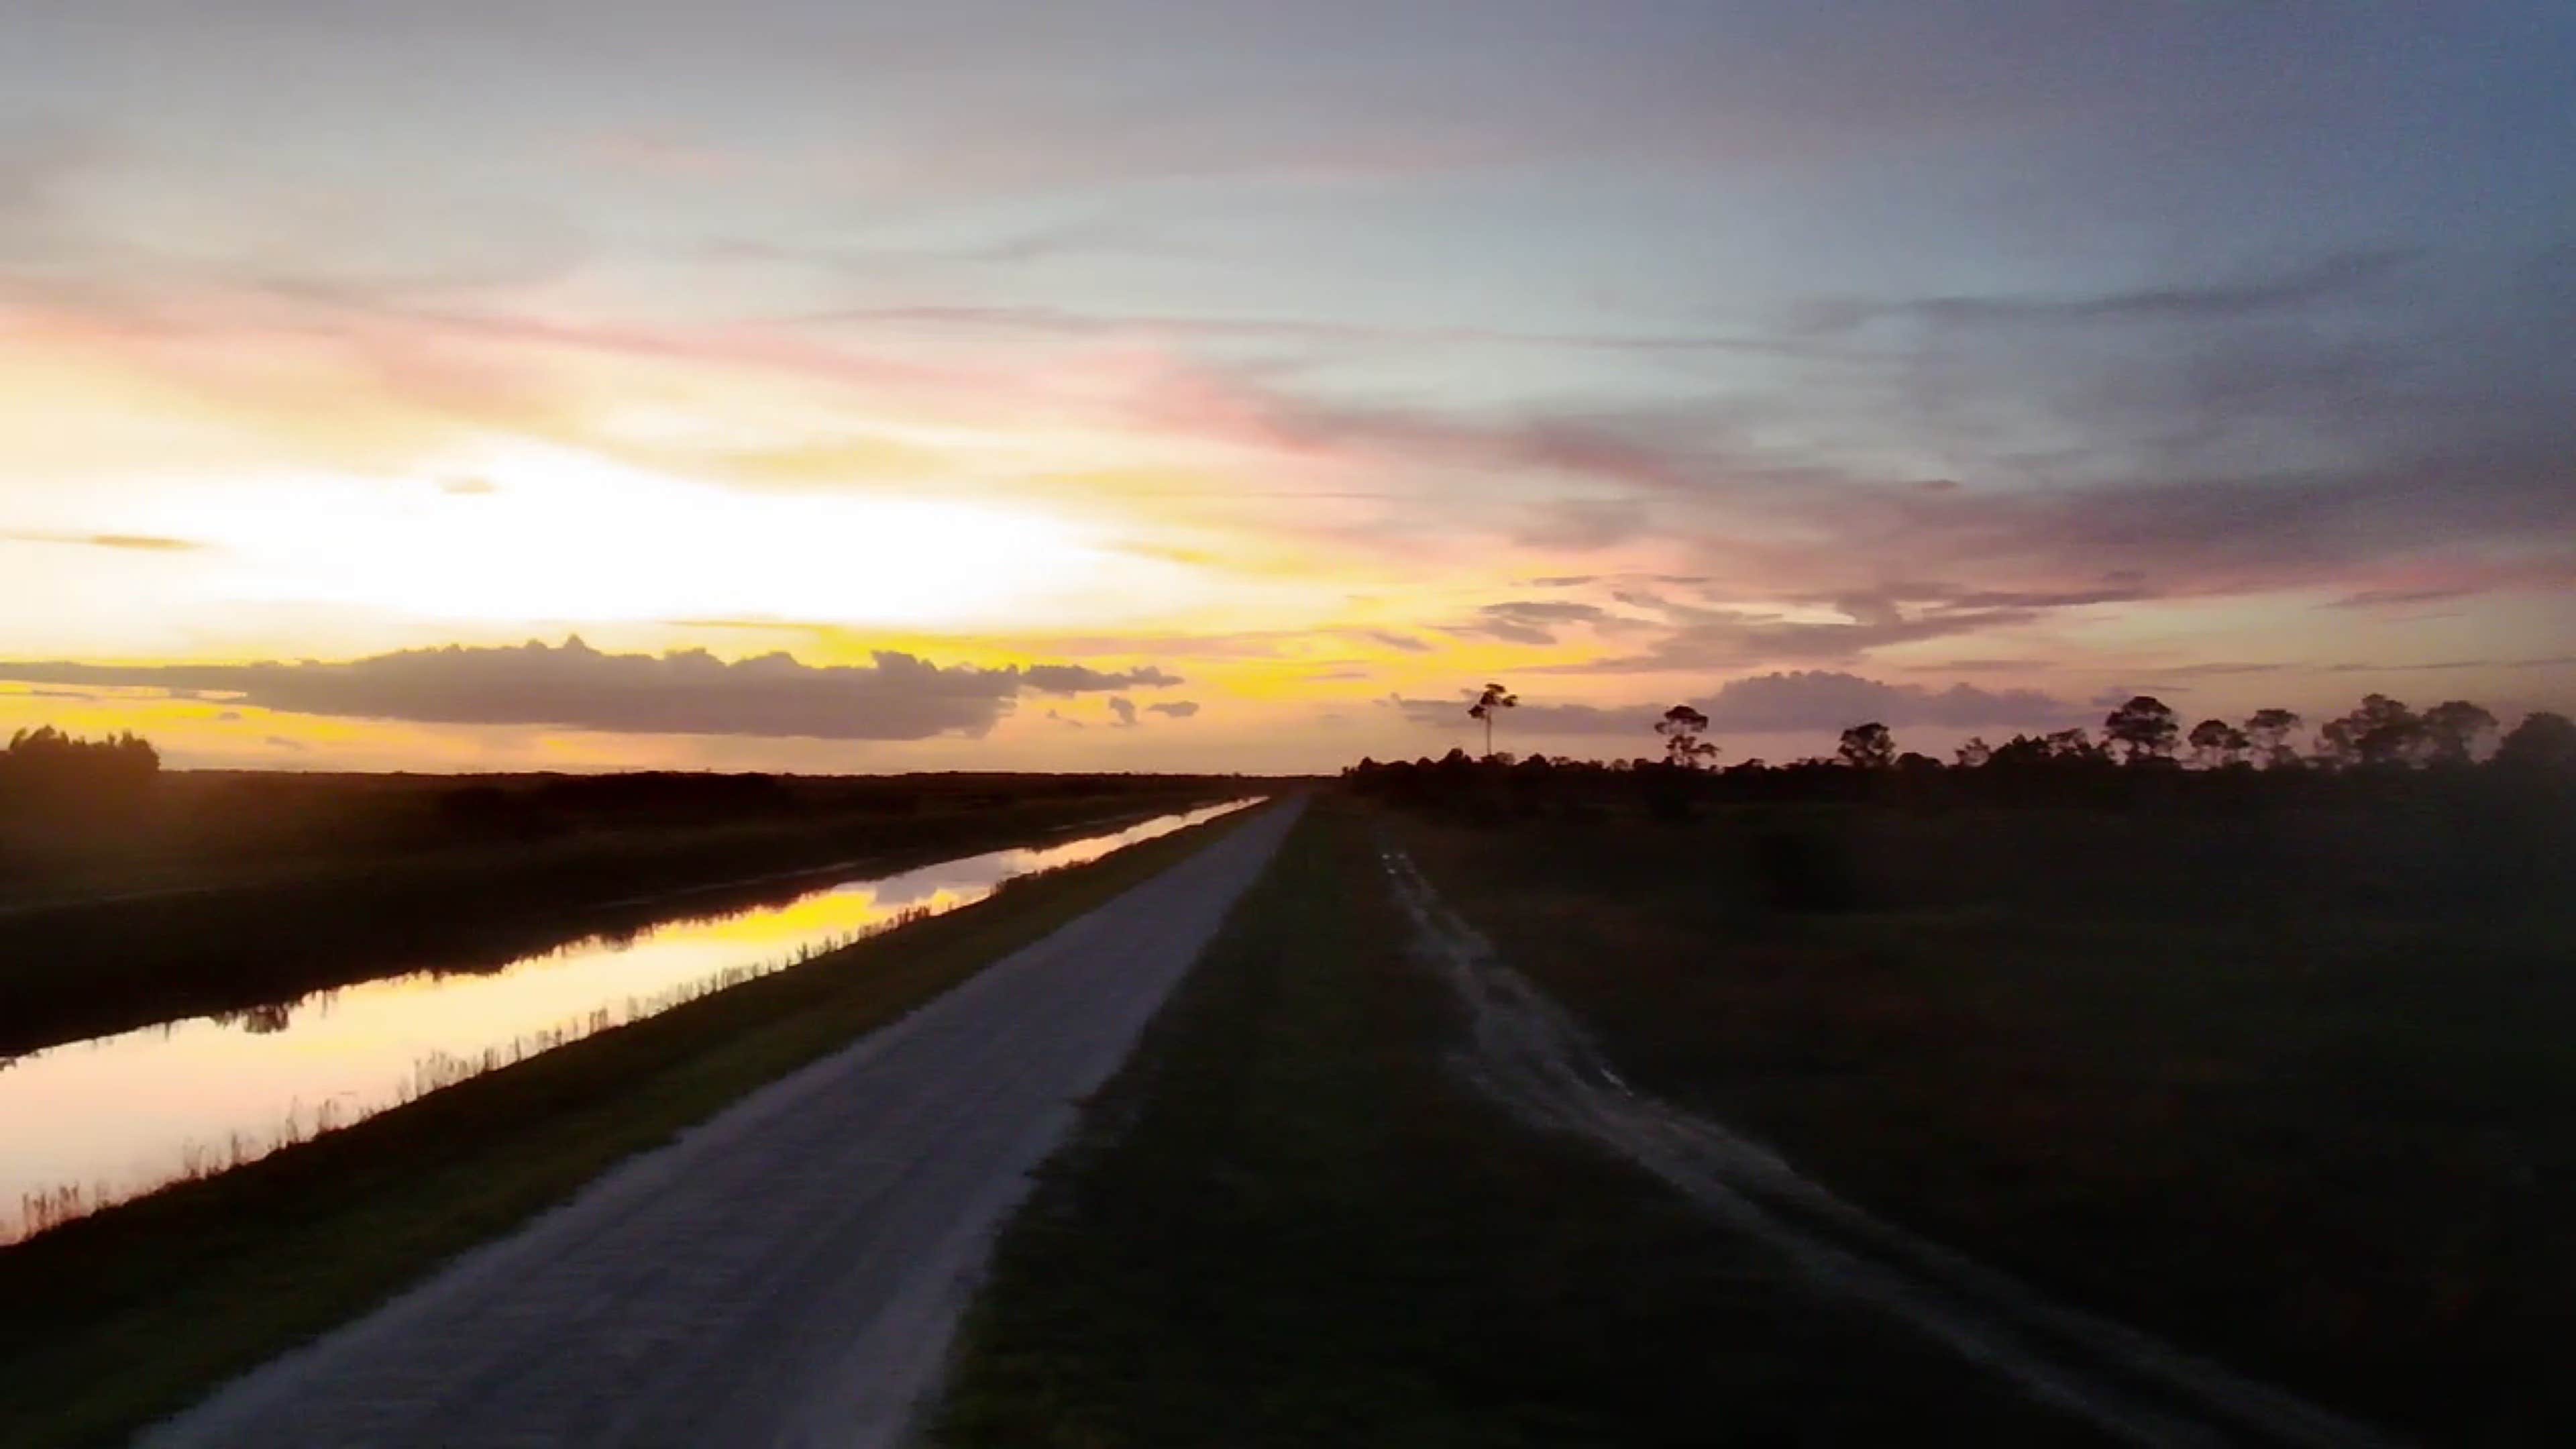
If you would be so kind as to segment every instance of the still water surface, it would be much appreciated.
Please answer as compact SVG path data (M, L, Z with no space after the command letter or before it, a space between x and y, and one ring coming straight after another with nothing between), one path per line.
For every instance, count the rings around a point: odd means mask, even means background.
M823 885L789 902L711 918L674 920L627 937L587 939L486 972L406 975L317 993L291 1005L185 1019L0 1060L0 1243L45 1223L262 1155L278 1145L370 1115L473 1073L737 983L915 914L934 914L978 901L1010 877L1083 862L1257 803L1241 800L1147 820L1126 828L1040 847L981 853L885 877Z

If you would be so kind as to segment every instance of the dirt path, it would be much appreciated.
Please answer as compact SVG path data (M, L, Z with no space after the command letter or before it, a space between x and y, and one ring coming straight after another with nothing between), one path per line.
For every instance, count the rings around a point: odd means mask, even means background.
M514 1235L475 1251L366 1318L245 1377L143 1439L153 1445L882 1445L896 1442L938 1371L994 1226L1025 1194L1028 1173L1062 1140L1079 1100L1104 1081L1285 835L1299 808L1294 802L1251 820L1206 850L984 972L900 1022L755 1094L664 1148L633 1159Z
M2274 1444L2368 1449L2399 1441L2107 1320L2050 1303L2026 1286L1864 1213L1803 1176L1772 1151L1717 1124L1628 1088L1571 1016L1502 962L1488 942L1445 907L1408 857L1389 851L1383 858L1393 888L1414 922L1422 949L1470 1007L1473 1039L1458 1064L1475 1084L1531 1123L1591 1138L1682 1192L1716 1221L1770 1245L1819 1288L1858 1300L1910 1325L2021 1390L2126 1442L2148 1445Z

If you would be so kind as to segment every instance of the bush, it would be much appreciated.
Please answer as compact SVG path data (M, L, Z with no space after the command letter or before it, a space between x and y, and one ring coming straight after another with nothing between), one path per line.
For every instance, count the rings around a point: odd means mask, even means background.
M131 732L89 741L47 726L15 733L0 756L0 803L79 808L124 804L139 798L149 789L161 766L155 747Z

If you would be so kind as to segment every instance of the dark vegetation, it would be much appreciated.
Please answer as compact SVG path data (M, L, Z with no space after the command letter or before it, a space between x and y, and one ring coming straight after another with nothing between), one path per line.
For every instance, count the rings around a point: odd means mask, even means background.
M1631 1079L1765 1138L1841 1194L2056 1292L2343 1408L2444 1443L2564 1443L2576 1429L2576 1391L2559 1362L2576 1330L2576 993L2576 729L2552 714L2525 720L2480 764L2474 705L2415 713L2377 696L2299 749L2274 712L2187 733L2143 700L2114 711L2107 744L2083 734L2015 741L1949 765L1899 753L1885 731L1857 727L1837 762L1720 771L1463 760L1358 768L1348 776L1461 910L1542 986L1594 1024Z
M1651 726L1663 756L1605 761L1489 753L1481 761L1457 749L1437 761L1361 761L1344 775L1357 791L1403 806L1483 815L1586 814L1637 804L1660 818L1679 819L1706 805L1801 801L1908 805L2021 804L2120 808L2183 801L2250 808L2378 797L2497 796L2557 788L2576 775L2576 723L2549 711L2529 714L2479 762L2478 750L2499 728L2493 714L2469 701L2448 701L2421 713L2375 693L2351 712L2318 726L2312 750L2299 749L2300 715L2281 709L2258 710L2240 725L2210 718L2184 732L2171 709L2149 695L2133 698L2109 713L2099 736L2078 727L1991 745L1978 737L1957 748L1950 763L1903 749L1883 722L1863 722L1843 730L1835 756L1774 764L1755 758L1720 768L1706 715L1677 704ZM1491 711L1481 699L1469 714L1490 724Z
M987 900L462 1083L264 1160L81 1219L0 1252L0 1444L18 1446L120 1442L143 1424L192 1400L222 1379L351 1318L453 1255L509 1229L633 1153L653 1146L756 1088L922 1004L989 963L1155 874L1241 820L1236 815L1121 851L1089 865L1018 879Z
M21 734L0 758L0 908L236 884L365 861L428 860L493 850L597 844L603 837L684 834L719 826L752 833L835 817L905 817L1208 783L1204 778L976 773L834 777L693 773L443 775L161 771L149 744L130 736L90 743L44 730Z
M155 773L134 767L150 746L130 740L84 745L42 732L13 746L0 773L0 1053L196 1014L267 1009L316 989L415 970L481 970L588 935L618 933L676 914L670 895L701 911L739 908L813 885L813 873L901 868L941 856L1015 845L1244 793L1241 780L1217 777L956 775L839 778L674 774L447 777Z
M15 732L0 757L0 800L27 810L56 814L74 811L115 811L135 806L149 790L161 771L157 751L147 742L129 732L94 741L72 736L48 726Z
M1943 1442L2076 1442L2073 1435L1943 1354L1871 1319L1829 1307L1621 1164L1520 1126L1461 1083L1444 1064L1460 1022L1446 987L1406 956L1407 923L1387 895L1366 821L1319 801L1102 1097L999 1243L992 1276L968 1319L936 1442L957 1446L1558 1446L1915 1442L1934 1423Z

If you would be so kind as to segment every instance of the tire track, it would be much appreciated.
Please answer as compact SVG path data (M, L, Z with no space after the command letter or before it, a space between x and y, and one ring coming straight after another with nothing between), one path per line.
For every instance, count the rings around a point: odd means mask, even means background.
M2197 1447L2253 1442L2314 1448L2379 1449L2402 1441L2110 1320L2051 1302L2024 1284L1870 1215L1802 1175L1779 1155L1717 1123L1628 1088L1573 1018L1502 961L1488 941L1447 908L1413 862L1397 850L1380 852L1392 890L1414 923L1419 948L1470 1009L1471 1036L1456 1065L1471 1082L1529 1123L1589 1138L1679 1190L1713 1219L1774 1249L1814 1285L1897 1318L2031 1396L2130 1444Z

